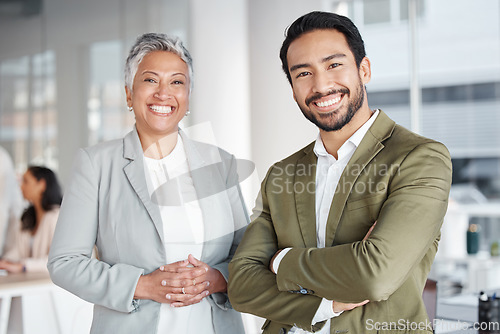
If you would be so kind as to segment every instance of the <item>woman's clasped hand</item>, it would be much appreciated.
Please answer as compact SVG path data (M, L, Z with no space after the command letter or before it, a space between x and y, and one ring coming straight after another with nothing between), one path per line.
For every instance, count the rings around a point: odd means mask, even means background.
M174 307L181 307L199 303L204 298L213 293L226 291L226 281L220 272L194 257L191 253L187 259L164 265L151 273L141 277L134 297L140 299L151 299L161 303L167 303Z

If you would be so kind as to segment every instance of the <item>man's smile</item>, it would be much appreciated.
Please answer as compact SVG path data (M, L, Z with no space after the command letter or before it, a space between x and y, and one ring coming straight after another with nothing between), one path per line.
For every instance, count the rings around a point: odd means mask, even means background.
M337 103L341 101L342 95L340 95L336 97L325 101L320 101L314 102L315 105L322 108L327 107L328 107Z

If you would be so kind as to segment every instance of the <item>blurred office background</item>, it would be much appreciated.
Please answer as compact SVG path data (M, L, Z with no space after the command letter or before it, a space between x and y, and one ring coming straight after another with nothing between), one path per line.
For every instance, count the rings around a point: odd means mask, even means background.
M64 184L68 179L76 149L121 136L130 131L134 121L126 109L123 78L123 64L129 48L137 36L145 32L154 31L177 35L185 41L194 59L194 87L187 126L207 123L213 131L215 142L238 157L252 160L258 168L253 180L244 190L251 207L260 181L271 164L316 139L317 129L303 118L292 97L291 89L282 71L278 54L286 27L297 17L312 10L332 11L349 16L360 28L372 66L372 81L367 85L370 107L382 109L399 123L423 135L442 141L450 150L454 165L453 188L449 214L444 225L441 248L431 274L438 281L442 295L500 287L500 262L491 254L492 246L500 237L500 0L157 0L0 0L0 144L9 151L20 174L29 163L42 163L56 170ZM480 226L480 249L476 255L466 253L466 231L470 223Z

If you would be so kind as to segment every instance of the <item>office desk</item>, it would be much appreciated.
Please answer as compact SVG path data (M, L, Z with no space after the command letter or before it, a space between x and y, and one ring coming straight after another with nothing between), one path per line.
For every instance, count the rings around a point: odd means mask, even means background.
M443 322L443 327L436 330L436 334L465 334L488 333L498 333L498 331L491 331L493 332L473 330L472 326L480 326L478 323L478 294L463 294L457 296L442 298L438 298L436 319ZM446 329L455 328L459 326L460 330L452 331L446 331ZM466 328L468 324L471 328ZM488 294L492 295L493 291Z
M0 301L1 299L0 308L0 334L6 334L7 332L11 310L12 301L14 297L21 297L39 293L47 293L50 297L52 305L47 305L53 309L54 309L54 305L51 292L55 287L50 278L48 273L23 273L19 274L10 274L6 276L0 276ZM53 315L58 315L55 311Z
M12 333L35 334L48 334L65 333L78 334L89 333L90 325L92 318L92 304L84 301L53 284L48 273L23 273L21 274L10 274L6 276L0 276L0 334Z

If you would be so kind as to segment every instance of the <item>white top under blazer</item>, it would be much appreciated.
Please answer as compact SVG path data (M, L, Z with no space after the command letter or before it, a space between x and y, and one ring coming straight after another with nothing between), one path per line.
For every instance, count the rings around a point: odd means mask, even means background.
M170 154L160 160L144 157L146 178L150 197L160 199L156 201L160 208L160 212L163 224L163 244L166 256L165 263L167 264L187 259L190 253L199 260L202 254L204 238L204 224L201 210L197 197L193 182L189 172L189 167L181 137L178 135L176 146ZM199 333L214 334L211 312L211 307L207 300L203 299L200 303L178 308L174 308L167 304L161 304L158 328L158 334L177 333ZM168 184L172 184L171 191L167 190ZM158 193L163 192L163 196Z

